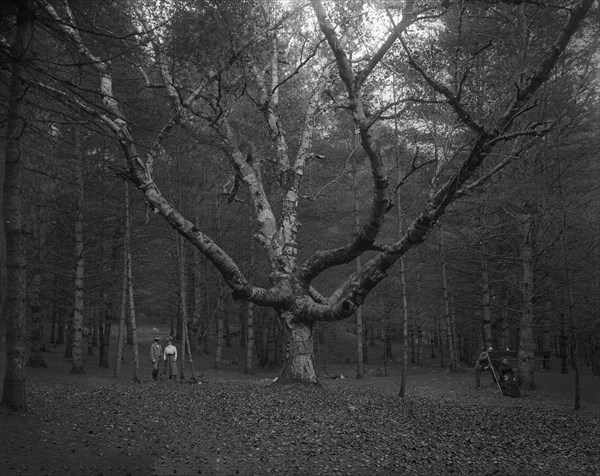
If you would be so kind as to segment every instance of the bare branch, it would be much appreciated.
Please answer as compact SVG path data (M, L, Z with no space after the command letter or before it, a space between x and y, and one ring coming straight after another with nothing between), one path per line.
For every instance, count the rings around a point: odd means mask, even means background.
M463 108L459 96L454 94L448 87L440 83L430 76L425 70L414 58L404 40L401 38L400 40L407 55L409 65L418 72L425 81L431 86L433 90L445 97L448 103L456 113L462 122L475 132L480 135L485 133L483 126L474 121L468 111Z

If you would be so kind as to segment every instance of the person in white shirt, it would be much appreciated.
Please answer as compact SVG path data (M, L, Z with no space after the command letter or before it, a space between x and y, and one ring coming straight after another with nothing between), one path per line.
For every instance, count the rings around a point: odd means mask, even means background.
M177 359L177 351L176 347L172 343L172 339L169 335L167 338L167 345L164 350L164 354L163 356L165 363L165 373L168 377L170 379L176 378L178 374L177 365L176 363Z

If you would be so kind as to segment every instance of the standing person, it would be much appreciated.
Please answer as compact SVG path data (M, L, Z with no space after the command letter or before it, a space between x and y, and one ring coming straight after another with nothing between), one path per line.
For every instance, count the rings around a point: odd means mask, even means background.
M490 354L493 350L491 346L488 349L483 351L479 356L475 365L476 377L476 389L480 389L480 380L482 372L490 368Z
M152 375L153 380L157 381L159 370L159 363L163 355L163 351L162 347L160 343L160 337L156 336L151 346L150 353L153 366Z
M176 347L172 343L172 339L169 335L167 338L167 345L165 348L163 357L165 361L165 372L169 379L172 379L177 376L178 373L176 361L177 361L177 351Z

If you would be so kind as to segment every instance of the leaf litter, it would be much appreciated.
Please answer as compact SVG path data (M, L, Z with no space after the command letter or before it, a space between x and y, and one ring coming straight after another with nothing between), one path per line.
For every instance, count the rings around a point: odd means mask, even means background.
M29 393L31 414L1 414L0 467L8 474L172 474L249 475L278 474L301 475L477 474L580 475L600 473L598 450L600 432L597 408L589 407L576 412L562 401L529 397L517 399L502 397L489 388L479 392L462 387L442 373L410 379L406 398L398 398L398 381L393 378L324 380L322 387L298 386L245 379L217 379L197 384L162 381L135 385L81 380L79 385L68 382L32 382Z

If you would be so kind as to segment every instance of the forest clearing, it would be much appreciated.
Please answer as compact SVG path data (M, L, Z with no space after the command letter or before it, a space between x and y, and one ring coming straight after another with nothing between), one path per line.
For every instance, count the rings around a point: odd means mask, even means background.
M489 375L484 376L482 390L474 390L474 371L464 367L454 375L429 359L424 367L410 366L405 399L399 397L398 361L388 364L389 376L355 379L356 364L319 361L322 388L272 383L278 372L261 370L249 377L236 365L213 371L213 355L194 356L199 382L164 379L151 381L151 366L147 358L142 358L143 384L133 384L131 356L127 353L119 379L112 377L112 369L101 369L87 355L86 375L69 375L70 363L58 350L45 354L50 368L27 369L29 410L28 414L5 413L0 416L0 471L6 475L151 475L156 474L253 475L276 474L298 475L489 474L516 475L596 475L600 469L597 447L600 436L600 379L585 372L582 378L583 405L579 411L572 410L573 376L557 372L536 372L537 390L519 399L502 396ZM242 349L227 348L223 358L234 362ZM382 359L374 359L372 368L381 369ZM149 343L141 347L145 355Z

